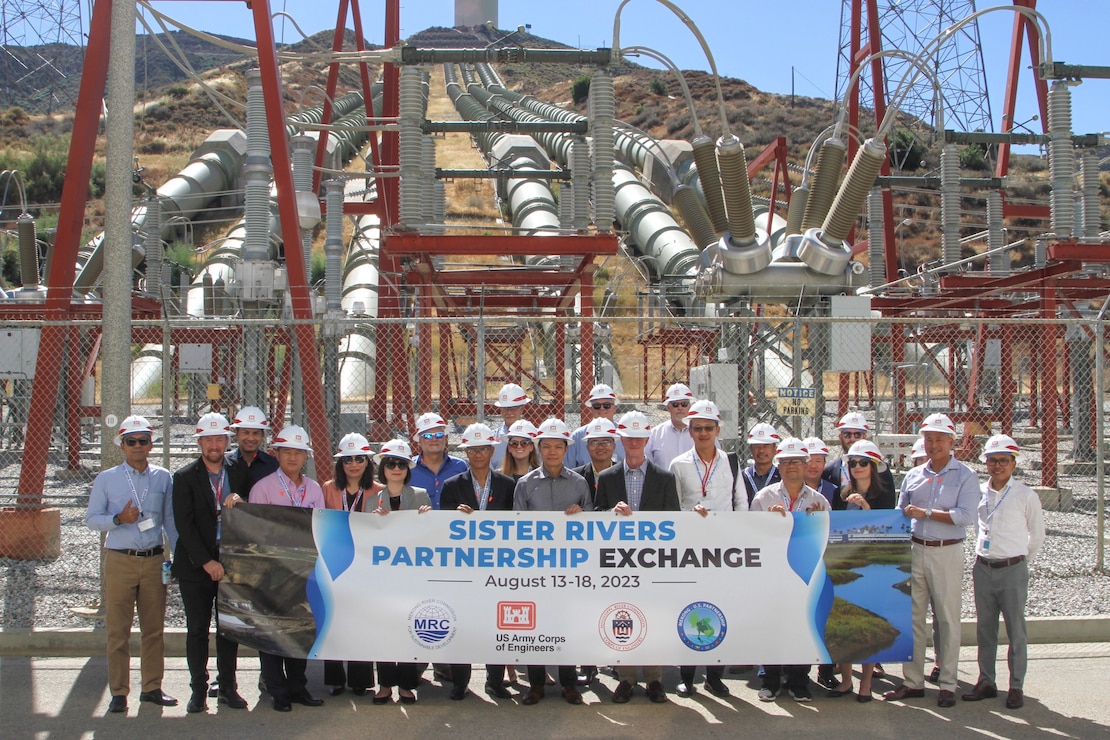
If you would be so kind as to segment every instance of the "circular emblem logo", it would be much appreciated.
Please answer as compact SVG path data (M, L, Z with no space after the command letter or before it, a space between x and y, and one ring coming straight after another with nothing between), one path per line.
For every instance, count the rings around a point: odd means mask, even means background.
M727 622L723 613L716 605L702 600L686 606L681 612L676 625L679 636L685 645L691 649L700 652L713 650L724 640L727 630Z
M417 604L410 612L408 619L410 636L417 645L430 649L438 649L448 644L455 634L456 616L451 606L445 602L434 599L428 599Z
M607 607L602 614L598 626L600 635L604 643L612 649L623 652L632 650L639 646L645 640L647 629L647 621L642 611L634 605L626 602L618 602Z

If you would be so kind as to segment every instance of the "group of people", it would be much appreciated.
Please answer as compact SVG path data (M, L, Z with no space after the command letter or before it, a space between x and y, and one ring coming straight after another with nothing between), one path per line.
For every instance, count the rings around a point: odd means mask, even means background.
M217 635L217 681L209 684L208 642L218 583L225 575L219 558L220 512L244 502L389 515L396 510L453 510L469 515L494 510L633 513L639 511L761 511L779 513L899 508L911 522L913 660L903 666L904 683L883 696L893 702L923 696L927 611L932 608L937 662L928 678L939 684L938 706L954 706L965 529L976 526L975 599L978 617L979 679L964 701L997 697L995 665L1000 614L1009 632L1007 707L1020 708L1026 661L1024 613L1029 562L1045 538L1038 496L1014 477L1019 446L1005 434L989 438L981 454L990 479L980 485L973 470L954 458L955 425L943 413L925 417L911 468L897 490L881 450L867 437L868 424L862 413L848 412L837 424L842 454L833 456L823 439L783 437L771 424L758 423L747 433L748 465L720 447L721 419L717 405L678 382L667 389L664 404L670 419L654 427L640 410L617 416L618 398L611 387L598 383L584 401L592 420L573 430L556 417L534 426L522 413L530 400L520 384L504 385L496 402L504 423L496 430L480 422L467 426L458 445L466 459L448 454L447 421L432 411L417 418L411 441L393 438L374 452L366 437L354 432L340 439L332 478L321 486L302 472L311 450L307 432L294 424L273 435L272 455L262 450L269 424L261 409L244 407L231 423L219 413L204 414L196 425L199 457L173 474L148 462L154 427L142 416L127 417L117 430L125 461L97 476L88 505L87 526L104 532L110 712L126 712L129 689L129 634L136 604L141 634L142 700L173 707L178 701L163 691L164 545L169 545L186 615L191 714L206 711L210 695L234 709L248 706L237 690L237 643ZM324 680L331 695L372 693L372 703L414 703L424 664L325 660ZM260 652L262 688L278 712L324 703L307 691L306 660ZM775 701L783 687L796 702L811 701L810 666L760 666L759 701ZM854 692L852 665L820 666L817 677L831 698L854 694L861 703L872 700L871 680L883 670L875 663L863 664L859 692ZM619 666L612 701L628 703L641 679L649 701L667 702L661 666ZM558 666L557 682L567 703L582 704L581 687L596 678L597 666ZM486 665L485 691L500 699L513 698L507 687L517 678L512 666ZM470 664L434 667L451 687L451 700L465 699L472 674ZM522 705L542 701L550 679L546 666L529 666ZM705 666L704 690L718 697L729 696L721 665ZM695 695L695 666L679 666L678 696Z

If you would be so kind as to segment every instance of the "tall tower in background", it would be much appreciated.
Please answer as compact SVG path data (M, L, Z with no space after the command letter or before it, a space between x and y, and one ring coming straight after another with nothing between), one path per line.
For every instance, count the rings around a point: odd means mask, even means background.
M945 127L964 131L993 130L977 21L971 22L942 44L936 52L924 60L939 82L944 103ZM886 50L900 49L914 55L920 54L924 44L958 21L975 12L975 0L877 0L878 25L881 30L880 49ZM904 113L931 126L935 117L935 102L932 82L923 75L897 107ZM843 0L836 84L836 100L843 98L850 71L853 4L859 0ZM908 70L913 74L912 64L901 58L883 58L884 84L889 99ZM860 106L872 107L875 101L870 73L860 75ZM869 43L868 3L862 2L861 33L864 44Z
M455 0L455 26L482 26L491 21L493 28L499 28L498 21L498 0Z
M62 70L77 68L75 64L65 64L81 57L85 46L81 0L0 0L0 110L11 106L14 100L33 100L34 104L25 106L35 113L48 113L59 107L71 107L75 102L81 75L65 75Z

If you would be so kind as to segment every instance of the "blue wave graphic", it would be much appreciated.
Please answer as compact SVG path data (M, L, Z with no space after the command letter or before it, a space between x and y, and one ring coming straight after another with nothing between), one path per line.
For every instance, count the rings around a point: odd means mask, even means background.
M355 547L350 527L350 513L336 510L318 511L314 512L315 519L313 528L318 552L332 580L337 580L353 563L355 555Z
M421 641L431 643L437 643L445 639L449 634L451 630L426 630L418 629L414 631Z
M791 568L808 586L811 582L818 564L822 559L827 537L826 532L826 522L824 516L820 514L811 515L804 512L793 513L793 526L787 548L787 559Z
M318 558L316 566L306 582L306 595L314 618L316 630L316 639L313 646L308 655L309 659L317 655L327 631L327 627L333 610L328 608L332 600L330 594L330 587L326 592L322 586L322 582L330 586L331 581L325 575L320 573L321 562ZM320 579L322 575L326 578Z

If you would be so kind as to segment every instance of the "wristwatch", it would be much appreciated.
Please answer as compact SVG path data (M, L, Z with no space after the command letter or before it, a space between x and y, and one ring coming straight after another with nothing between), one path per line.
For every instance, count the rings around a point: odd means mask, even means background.
M112 521L115 526L120 526L121 522L118 516L119 515L113 515Z
M933 511L933 509L929 508L925 510L925 518L927 519L931 519Z

